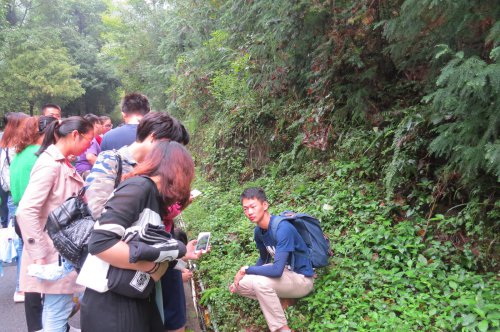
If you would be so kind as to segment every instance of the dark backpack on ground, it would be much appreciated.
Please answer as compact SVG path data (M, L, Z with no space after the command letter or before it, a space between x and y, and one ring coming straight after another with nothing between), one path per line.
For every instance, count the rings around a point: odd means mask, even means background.
M76 270L80 270L88 253L88 243L95 221L92 217L84 196L86 188L82 188L77 195L69 198L49 214L45 228L53 242L54 246L61 256L73 264ZM121 156L117 154L118 167L117 176L115 183L115 188L119 185L122 174L122 167Z
M272 237L275 238L279 222L286 221L292 224L296 229L306 244L309 250L308 256L310 259L314 268L327 267L329 259L333 254L330 246L330 242L326 234L322 231L319 220L307 214L296 213L292 211L285 211L276 216L275 216L270 224L270 229ZM298 254L302 254L294 251L293 255ZM292 256L292 265L294 261Z

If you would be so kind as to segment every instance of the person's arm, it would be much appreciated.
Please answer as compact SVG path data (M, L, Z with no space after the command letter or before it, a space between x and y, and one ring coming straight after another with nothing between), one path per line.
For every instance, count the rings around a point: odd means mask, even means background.
M129 247L124 241L119 241L109 249L105 250L98 254L96 256L114 266L119 268L139 271L146 272L154 270L157 263L146 261L139 261L136 263L129 263ZM169 262L165 260L165 262L159 264L159 268L155 272L151 274L152 278L157 282L165 272L167 270Z
M87 150L85 156L89 164L93 166L95 163L97 159L97 156L100 152L100 148L98 143L96 139L94 138L92 141L91 145Z
M51 195L53 185L60 171L60 165L53 161L48 161L42 158L41 163L36 163L31 173L30 180L18 207L16 216L23 236L24 246L32 259L36 262L41 264L46 263L44 259L48 256L52 249L51 245L47 240L41 218L41 211L45 205L49 196Z
M248 267L245 272L247 274L252 274L265 276L273 278L278 278L282 276L283 272L289 256L289 252L279 252L275 254L274 264L269 264L258 266L257 265Z
M86 153L86 155L85 156L90 165L94 165L97 159L97 156L93 153Z
M289 252L280 252L275 255L275 260L274 264L270 264L261 266L244 266L239 269L234 278L234 282L229 287L230 292L234 293L238 287L241 280L247 274L251 274L260 275L272 278L278 278L282 276L288 258Z
M146 272L154 270L157 263L146 261L139 261L135 263L130 263L130 249L128 244L121 240L127 228L131 227L140 217L145 209L150 209L151 200L156 198L151 186L144 182L142 178L138 178L133 181L125 182L119 186L112 197L106 204L106 210L97 222L91 234L88 246L89 252L114 266L119 268L136 270ZM160 263L158 270L151 274L154 280L158 280L168 267L168 262Z
M278 227L275 235L276 241L274 263L260 266L252 266L245 270L245 274L253 274L276 278L281 276L288 261L289 256L294 250L294 238L290 234L292 226L286 222L281 222ZM265 245L262 241L262 237L260 237L261 244L258 237L256 237L256 241L259 249L263 247L265 248Z
M88 206L94 219L98 219L100 217L107 200L114 189L118 168L116 154L112 151L104 151L97 156L96 161L87 178L85 184L86 188L86 197L88 202Z

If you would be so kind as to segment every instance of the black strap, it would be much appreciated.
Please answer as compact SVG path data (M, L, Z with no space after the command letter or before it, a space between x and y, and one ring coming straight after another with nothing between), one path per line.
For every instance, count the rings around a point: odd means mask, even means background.
M9 150L10 149L6 148L4 150L6 154L6 159L9 166L10 166L10 163Z
M117 163L118 165L117 176L116 176L114 188L117 188L121 181L123 169L122 164L122 160L121 156L119 152L117 152L116 155Z

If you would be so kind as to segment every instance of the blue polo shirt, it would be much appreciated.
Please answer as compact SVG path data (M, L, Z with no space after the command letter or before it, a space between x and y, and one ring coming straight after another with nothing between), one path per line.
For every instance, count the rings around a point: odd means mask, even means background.
M121 126L113 129L104 135L102 140L101 147L101 151L104 151L116 149L117 150L126 145L132 144L136 139L137 128L138 124L125 124Z

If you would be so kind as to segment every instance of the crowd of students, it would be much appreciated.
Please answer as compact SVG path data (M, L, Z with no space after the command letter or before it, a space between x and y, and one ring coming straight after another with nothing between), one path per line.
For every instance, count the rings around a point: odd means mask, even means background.
M75 311L75 296L81 295L81 331L183 331L186 323L186 311L183 281L193 277L184 260L199 258L201 254L194 251L196 240L184 243L173 238L174 229L173 218L191 202L190 188L194 175L194 164L190 154L184 146L189 143L189 135L182 123L165 113L151 111L147 97L137 92L123 97L121 107L124 125L112 130L111 119L90 114L61 119L61 108L54 104L47 104L41 109L42 116L30 117L22 113L7 113L4 119L5 128L0 142L1 196L0 218L4 227L15 222L23 239L18 243L18 280L14 296L15 302L24 302L28 331L70 331L68 320ZM84 187L89 207L96 222L89 243L89 257L102 261L121 276L132 270L133 279L127 285L154 284L153 289L139 298L124 292L118 287L97 291L91 287L79 285L78 274L74 269L50 280L31 274L31 267L61 265L62 259L44 229L48 214ZM140 242L151 234L164 237L169 246Z
M187 242L172 221L192 200L190 188L194 175L194 163L186 147L190 139L187 130L178 120L165 113L151 111L147 97L137 92L123 97L121 108L124 124L112 130L111 119L90 114L61 119L61 108L54 104L44 105L41 116L30 117L22 113L7 113L4 118L5 128L0 143L0 218L4 227L14 223L22 239L16 243L18 260L15 302L24 302L28 331L64 332L77 330L69 326L68 320L81 306L81 329L85 332L137 332L184 331L187 319L183 282L193 277L190 270L186 269L186 260L199 259L203 252L195 251L196 240ZM275 235L268 231L275 220L268 210L269 204L263 189L247 188L240 197L245 215L255 226L254 237L260 257L255 265L240 267L228 291L258 300L270 331L290 331L283 308L288 300L305 296L313 290L314 273L305 242L290 223L279 223ZM45 230L48 215L68 198L76 195L83 187L91 215L95 221L88 245L89 253L79 273L60 256Z

